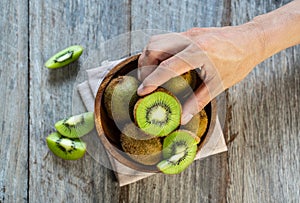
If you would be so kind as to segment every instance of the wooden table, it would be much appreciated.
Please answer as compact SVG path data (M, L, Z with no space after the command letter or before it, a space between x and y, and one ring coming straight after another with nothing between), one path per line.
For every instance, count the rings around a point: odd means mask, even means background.
M300 196L300 130L299 126L300 66L300 47L296 46L281 52L262 63L244 80L225 92L226 107L226 119L224 131L229 151L196 162L181 174L172 176L156 175L128 186L118 187L113 172L97 163L87 154L84 159L72 162L62 160L50 154L45 142L45 137L54 130L54 123L72 113L72 101L73 87L82 62L105 41L130 31L144 29L157 29L171 31L183 31L196 26L214 26L237 25L248 21L257 15L268 12L289 2L285 0L198 0L176 0L152 1L130 0L108 1L76 0L62 1L18 0L14 1L2 0L0 4L0 60L1 64L0 75L0 124L1 128L0 145L0 202L164 202L299 202ZM86 49L79 62L62 69L51 71L43 67L44 62L55 52L72 44L82 44ZM135 39L128 37L126 42L128 51Z

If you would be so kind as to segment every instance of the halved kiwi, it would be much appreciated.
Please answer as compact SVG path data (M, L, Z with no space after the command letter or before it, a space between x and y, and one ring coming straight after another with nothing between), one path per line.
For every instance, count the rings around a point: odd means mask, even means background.
M163 158L164 160L157 164L158 169L166 174L177 174L181 172L187 168L193 161L196 155L197 149L197 145L200 141L199 137L195 136L192 132L184 130L177 130L169 135L164 139L163 148Z
M131 76L119 76L119 77L112 79L110 83L108 85L104 93L104 104L107 111L108 115L111 119L115 121L116 124L121 123L127 122L131 120L133 120L133 111L134 105L138 99L137 90L139 84L137 79Z
M70 138L78 138L90 132L94 127L94 113L92 112L87 112L85 113L73 116L70 117L59 121L55 124L55 127L58 132L63 135Z
M64 137L60 134L57 132L55 132L51 134L45 139L50 150L57 156L64 159L69 160L75 160L81 158L85 154L86 150L86 144L78 139L72 139Z
M125 152L134 160L145 165L154 165L158 163L161 159L162 144L161 143L160 138L147 135L140 130L134 123L129 123L131 124L126 124L124 128L120 137L121 145L124 151Z
M51 69L58 68L65 66L79 58L83 51L83 47L78 45L73 45L61 51L54 55L49 59L47 61L45 64L46 67Z
M177 98L162 88L159 88L158 90L138 100L134 108L134 117L137 124L139 128L143 130L145 133L156 136L165 136L172 132L179 126L181 117L181 105Z
M182 126L184 130L185 129L188 130L194 133L200 138L204 135L208 125L208 118L206 113L204 109L197 114L193 116L193 117L186 125Z

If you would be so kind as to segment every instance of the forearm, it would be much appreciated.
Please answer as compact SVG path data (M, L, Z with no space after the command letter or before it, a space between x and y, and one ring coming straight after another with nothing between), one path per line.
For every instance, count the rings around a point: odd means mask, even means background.
M262 47L263 45L263 52L261 57L261 61L262 61L276 53L289 47L296 45L300 43L300 0L296 0L276 10L266 14L256 17L253 21L257 26L260 31L261 37L263 42Z

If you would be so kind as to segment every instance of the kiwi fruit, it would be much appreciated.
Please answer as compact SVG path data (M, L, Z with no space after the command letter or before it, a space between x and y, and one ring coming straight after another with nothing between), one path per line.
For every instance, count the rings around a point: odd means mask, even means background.
M197 80L197 73L195 70L191 70L179 76L173 78L168 81L161 86L163 87L178 97L186 97L192 93L196 86Z
M139 128L143 130L147 134L157 136L165 136L172 132L179 126L181 117L181 105L177 98L163 88L159 88L155 92L148 95L142 98L137 101L134 107L134 118Z
M126 124L124 128L120 137L121 145L125 153L134 160L145 165L154 165L158 163L161 159L162 144L159 137L152 137L144 133L132 123L129 124Z
M138 100L137 90L139 83L137 79L131 76L119 76L119 77L112 79L105 90L104 95L104 104L107 111L109 117L117 123L122 123L127 122L133 120L133 110L135 102Z
M204 109L197 114L193 116L193 117L186 125L182 126L182 128L190 131L194 133L200 138L205 134L208 124L208 117Z
M78 115L72 116L68 118L56 122L55 127L58 132L64 136L70 138L78 138L90 132L94 127L94 113L92 112L87 112Z
M76 160L80 158L85 154L86 150L86 144L78 139L73 139L64 137L60 134L57 132L55 132L51 134L45 139L50 150L57 156L63 159L70 160Z
M196 155L197 149L197 145L201 139L189 131L183 130L177 130L172 133L165 138L163 144L163 161L159 162L157 166L159 170L166 174L177 174L181 172L187 168L193 161Z
M59 68L65 66L74 61L78 59L81 55L83 51L83 47L78 45L73 45L61 51L54 55L49 59L47 61L45 64L46 67L52 69Z

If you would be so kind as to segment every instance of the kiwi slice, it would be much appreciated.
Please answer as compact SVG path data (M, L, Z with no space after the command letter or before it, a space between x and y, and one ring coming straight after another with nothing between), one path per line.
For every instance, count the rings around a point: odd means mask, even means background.
M168 81L164 84L161 86L163 87L178 97L186 97L192 93L196 86L197 78L197 73L195 70L191 70L179 76L173 78Z
M161 159L162 144L161 143L160 138L147 135L144 133L132 123L128 124L126 124L124 128L120 137L121 145L125 153L134 160L145 165L154 165L158 163Z
M52 69L59 68L65 66L79 58L83 51L83 47L78 45L73 45L61 51L54 55L49 59L47 61L45 64L46 67Z
M197 114L193 116L193 117L186 125L182 126L184 130L185 129L188 130L194 133L200 138L204 135L208 125L208 118L206 113L204 109Z
M119 76L119 77L112 79L110 83L108 85L104 93L104 104L107 111L109 117L117 123L122 123L127 122L133 120L133 111L134 105L138 99L137 90L139 84L137 79L131 76Z
M94 113L92 112L88 112L73 116L72 116L68 118L58 121L55 125L56 130L61 134L66 137L73 138L78 138L90 132L94 127Z
M134 108L134 117L137 124L145 133L156 136L165 136L172 132L179 126L181 117L181 105L177 98L172 95L172 94L161 88L158 89L158 90L138 100Z
M159 169L159 170L166 174L177 174L181 172L189 166L193 161L196 155L197 149L197 144L199 143L200 139L191 132L190 131L182 130L177 130L172 133L164 139L163 148L163 159L165 159L156 165Z
M57 132L55 132L51 134L45 139L50 150L57 156L64 159L69 160L75 160L81 158L85 154L86 150L86 144L78 139L72 139L64 137L60 134Z

